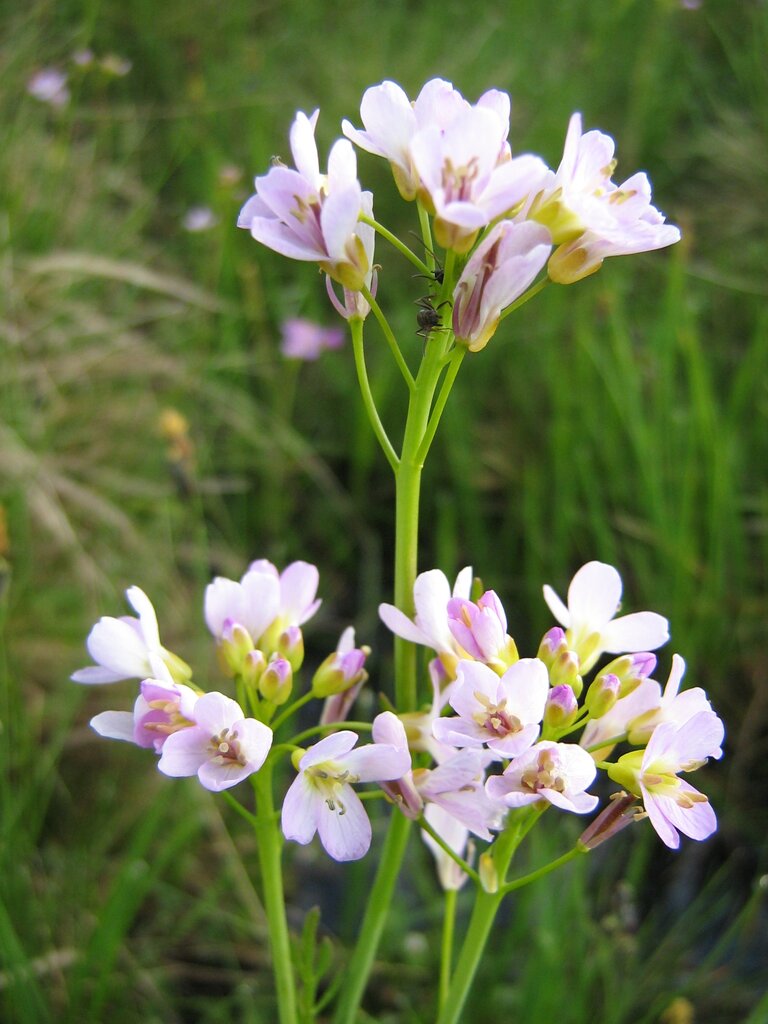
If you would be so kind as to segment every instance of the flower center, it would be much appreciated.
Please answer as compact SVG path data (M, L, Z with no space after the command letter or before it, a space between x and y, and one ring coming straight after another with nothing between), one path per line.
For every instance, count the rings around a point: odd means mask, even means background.
M341 765L331 762L324 762L306 769L305 774L322 795L328 810L342 816L346 813L346 807L340 796L343 786L358 782L359 778Z
M474 691L474 697L482 706L483 710L476 712L473 716L476 723L494 737L504 737L522 731L523 725L519 718L506 710L506 698L497 703L492 702L486 695L479 691Z
M180 701L176 699L160 699L148 702L150 708L159 711L167 717L167 721L161 722L144 722L143 726L146 730L164 735L170 735L175 732L193 725L194 723L183 716L180 711Z
M533 792L538 792L542 789L547 789L562 793L566 791L566 780L558 772L560 767L549 751L543 751L538 754L537 763L523 772L521 779L523 787Z
M212 737L209 743L209 750L211 754L211 759L214 763L222 765L231 762L235 762L243 766L247 763L240 747L237 730L230 730L226 727L222 732Z
M472 157L466 166L454 167L449 157L444 161L442 172L442 186L446 193L446 201L453 201L470 200L473 184L479 173L479 169L477 157Z

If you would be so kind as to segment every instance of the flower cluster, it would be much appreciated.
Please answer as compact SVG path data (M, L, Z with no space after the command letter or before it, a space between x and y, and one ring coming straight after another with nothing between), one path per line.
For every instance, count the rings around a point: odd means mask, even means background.
M716 819L708 800L680 776L722 755L723 727L701 688L678 692L685 662L675 654L665 692L651 676L657 663L653 652L668 640L667 620L653 612L640 612L616 618L622 590L619 572L604 563L590 562L575 573L565 605L549 586L543 589L547 603L565 629L556 626L544 635L536 658L519 658L515 643L507 633L507 619L497 595L489 590L474 602L469 600L471 569L462 570L451 595L449 581L436 569L418 576L414 590L415 619L411 620L392 605L380 605L380 617L397 635L433 649L432 673L444 679L438 702L455 714L424 713L440 746L439 765L451 764L461 750L484 758L475 765L475 785L489 766L501 767L484 780L487 830L499 819L499 805L509 809L544 802L577 814L594 811L599 798L587 792L600 768L638 799L663 841L671 848L679 846L679 833L703 840L716 829ZM585 679L604 653L620 655L596 673L585 690ZM606 760L620 742L638 747L611 763ZM455 814L448 831L453 834L465 823ZM413 807L407 796L402 795L403 809Z
M681 234L652 206L649 178L640 171L618 185L611 178L616 165L613 139L598 131L583 131L581 114L575 113L569 122L561 163L552 171L540 157L529 154L513 155L509 137L511 100L506 93L490 89L472 105L447 81L436 79L427 82L413 102L395 82L386 81L365 91L360 108L362 130L343 120L343 138L331 148L327 174L321 174L314 132L319 112L297 114L290 133L295 170L278 164L256 181L256 194L243 206L238 223L264 244L289 257L318 263L328 276L329 293L336 309L345 317L365 317L370 309L362 289L375 291L373 197L359 185L353 144L389 162L398 189L405 200L417 200L432 218L435 241L458 260L461 271L450 296L453 331L458 342L474 352L483 349L498 326L503 311L524 294L546 264L549 280L570 285L597 271L606 257L654 250L677 242ZM331 280L343 285L344 301L340 302L330 286Z
M470 601L471 569L463 569L452 589L440 570L425 572L415 580L413 620L387 603L380 606L380 616L395 634L433 650L431 707L402 715L386 710L371 723L372 743L357 746L359 734L342 726L364 680L368 647L356 648L353 629L346 629L337 647L315 671L308 691L297 699L297 706L312 698L323 701L319 725L308 733L330 733L308 748L290 744L297 774L282 803L282 830L287 839L307 844L317 832L328 854L340 861L359 859L370 847L372 826L353 785L375 782L405 815L421 821L447 887L462 884L435 835L462 859L472 837L489 842L504 825L509 810L531 804L550 805L581 815L595 810L599 798L588 791L600 769L641 802L665 844L676 848L680 832L701 840L717 827L707 799L679 776L722 754L723 727L700 688L679 692L685 663L675 654L665 691L650 677L657 663L652 651L669 639L666 620L651 611L617 617L622 581L614 568L594 561L579 569L570 586L567 606L546 586L544 596L562 625L544 635L536 657L520 658L499 597L491 590ZM228 789L258 771L269 757L280 708L291 698L304 655L302 627L319 609L317 568L296 561L281 572L267 560L254 561L239 581L218 576L205 591L204 616L225 674L234 680L238 701L218 691L204 692L192 681L192 669L161 644L153 604L136 586L126 593L137 616L100 619L86 641L95 664L72 675L80 683L110 683L129 678L141 679L133 711L104 711L90 723L99 734L155 750L159 771L174 777L195 775L209 791ZM604 653L618 655L585 686L584 680ZM636 748L613 761L605 761L620 742Z

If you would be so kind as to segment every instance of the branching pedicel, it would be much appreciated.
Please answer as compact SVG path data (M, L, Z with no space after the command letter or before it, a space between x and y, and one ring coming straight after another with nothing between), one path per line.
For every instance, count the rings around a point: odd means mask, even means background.
M395 703L371 723L346 721L366 676L367 647L357 647L350 628L304 689L298 683L304 655L302 628L317 609L318 571L299 561L280 572L266 560L254 562L239 582L218 577L206 590L205 617L236 698L200 689L188 664L162 646L152 604L136 586L126 593L138 616L100 619L87 640L94 665L72 676L82 684L138 678L141 686L133 711L105 711L91 721L98 733L154 749L167 776L193 776L210 791L225 791L250 778L257 814L226 794L255 826L272 949L281 1024L298 1024L299 1014L280 870L283 839L309 844L317 832L329 856L344 862L367 854L372 828L356 787L375 782L391 806L391 823L354 950L339 987L335 1024L353 1024L362 997L414 820L434 854L446 896L438 1024L457 1022L500 903L506 893L536 880L647 815L663 842L676 849L682 835L704 840L717 826L709 801L681 777L722 752L723 727L701 689L679 690L685 663L675 654L665 693L654 679L655 651L668 640L667 621L651 611L616 617L623 587L617 570L596 560L578 569L564 603L548 585L543 594L557 622L534 649L512 638L503 605L493 590L471 600L472 570L464 568L453 587L439 569L418 573L417 530L421 472L464 355L487 346L503 318L550 282L570 284L598 270L605 257L661 248L679 240L679 232L651 205L649 180L641 172L616 185L613 140L598 131L583 133L580 114L571 117L560 167L553 172L535 155L513 156L508 139L510 100L493 90L471 105L446 81L432 80L413 102L391 81L367 90L361 105L362 130L345 121L322 174L314 137L318 114L297 114L289 136L295 168L278 164L260 178L238 221L254 238L287 257L316 264L325 272L332 304L350 325L363 403L396 480L394 604L381 604L379 615L395 636ZM431 282L418 321L429 343L405 355L378 303L374 242L377 232ZM600 770L621 787L569 852L525 876L509 877L515 851L548 807L583 815L595 811L599 798L590 791ZM360 187L353 144L388 160L402 198L416 203L425 260L373 218L373 196ZM396 452L375 405L364 356L363 322L372 311L405 382L409 402L401 449ZM475 906L462 949L452 956L454 891L469 879L476 888ZM295 734L294 714L311 700L321 701L318 725ZM418 672L417 644L434 652L427 680ZM316 1019L303 997L301 1020ZM284 801L276 815L274 780ZM434 243L445 250L438 270ZM613 759L617 746L634 748Z

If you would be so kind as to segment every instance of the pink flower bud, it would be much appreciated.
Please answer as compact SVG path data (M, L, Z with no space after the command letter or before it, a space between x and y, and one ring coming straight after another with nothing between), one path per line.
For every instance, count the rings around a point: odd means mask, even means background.
M542 639L538 650L537 657L544 662L548 669L551 670L553 664L557 657L568 649L565 632L561 627L554 627L546 633Z
M620 695L621 684L618 677L610 673L604 673L592 683L586 695L585 704L592 718L600 718L609 712L615 705Z
M631 654L627 654L615 659L603 669L604 674L611 674L617 676L620 682L620 690L619 697L623 698L631 693L646 679L650 677L656 668L657 660L656 656L649 652L639 652Z
M245 667L245 661L248 655L254 648L254 644L250 634L246 628L238 622L228 618L223 625L221 640L219 648L220 658L225 669L230 674L234 676L242 675Z
M572 688L564 683L551 689L548 695L544 713L544 725L551 729L558 730L566 727L574 721L578 713L578 704Z
M265 699L276 705L282 705L289 699L292 689L293 671L289 662L285 658L276 657L268 664L259 681L259 691Z
M637 798L623 791L611 795L610 802L582 834L578 841L578 845L586 851L592 850L643 816L641 809L634 807Z
M278 654L289 662L294 672L299 671L304 659L304 644L302 631L298 626L292 625L282 632L277 640L276 649Z

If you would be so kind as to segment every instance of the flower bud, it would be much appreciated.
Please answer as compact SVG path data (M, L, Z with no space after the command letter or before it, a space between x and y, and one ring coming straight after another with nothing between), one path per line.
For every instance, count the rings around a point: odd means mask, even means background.
M620 692L620 681L618 677L610 673L604 673L594 680L588 690L585 700L585 705L593 719L601 718L613 708L619 698Z
M623 791L611 795L610 802L586 829L578 840L578 844L586 851L592 850L644 815L634 806L637 798Z
M252 649L245 657L242 669L242 679L246 685L253 688L257 687L263 673L266 667L267 663L263 653L257 649Z
M293 671L290 663L285 658L275 657L266 667L258 683L259 691L264 698L275 705L282 705L289 699L292 689Z
M619 679L620 685L619 699L623 698L634 691L644 680L650 677L655 669L657 662L656 656L649 652L630 653L617 658L604 668L603 673L615 675Z
M546 665L548 670L551 670L553 664L559 655L568 650L565 632L561 627L554 627L546 633L542 639L536 656Z
M557 656L551 665L549 673L552 686L567 685L572 689L576 698L580 697L583 687L583 681L579 672L580 664L578 656L575 652L565 649Z
M578 715L578 704L573 690L569 685L561 684L551 689L548 695L543 720L545 728L552 730L560 730L571 724Z
M479 856L478 865L478 871L482 886L485 891L490 894L497 893L499 886L499 881L498 872L492 854L488 852L485 852Z
M366 677L364 665L367 656L371 649L365 646L361 648L354 648L342 654L337 651L328 656L316 671L312 681L312 691L314 696L323 698L348 690Z
M282 632L277 639L276 648L278 655L289 662L294 672L299 671L304 659L304 644L302 631L298 626L292 625Z
M304 748L298 747L291 752L291 761L292 765L297 772L300 770L300 762L304 755L307 751Z
M247 629L239 623L228 618L223 624L222 635L219 647L219 655L223 666L228 673L234 676L242 675L248 654L254 649L254 643Z

